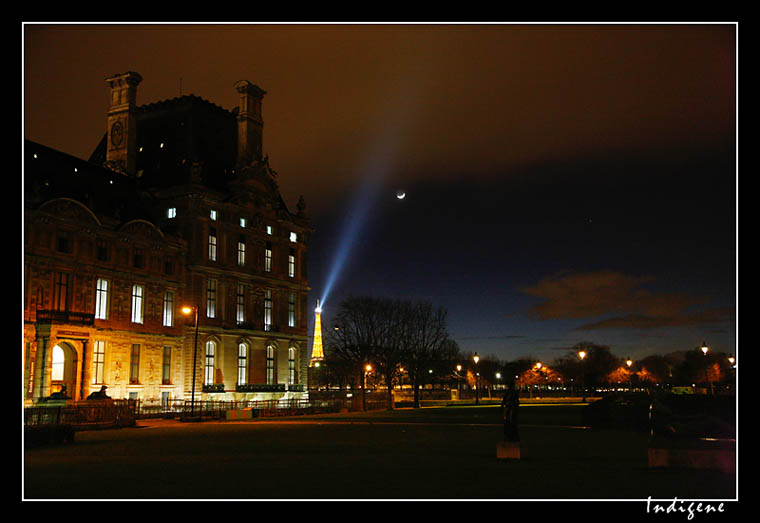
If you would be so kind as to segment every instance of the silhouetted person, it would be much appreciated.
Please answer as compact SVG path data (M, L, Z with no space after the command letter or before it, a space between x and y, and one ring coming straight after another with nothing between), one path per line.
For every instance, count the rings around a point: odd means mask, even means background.
M504 440L516 442L520 440L519 436L518 425L519 391L515 391L514 382L510 382L508 389L505 393L501 404L504 426Z

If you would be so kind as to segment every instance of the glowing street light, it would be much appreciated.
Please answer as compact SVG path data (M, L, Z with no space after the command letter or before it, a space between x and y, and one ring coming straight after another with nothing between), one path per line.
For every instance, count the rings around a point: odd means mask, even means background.
M708 392L712 395L712 388L711 383L709 379L709 375L708 371L710 367L706 357L705 361L705 375ZM705 357L707 356L709 349L704 340L701 347L701 350Z
M630 371L631 365L632 367L633 362L630 358L630 357L626 360L626 364ZM629 391L632 390L632 374L629 373Z
M190 315L194 311L195 334L194 339L193 362L192 382L191 397L191 417L194 417L194 400L196 380L197 349L198 337L198 310L197 306L182 306L181 312L186 315Z
M477 365L480 358L476 352L473 357L473 360L476 366L476 375L475 373L476 381L476 405L480 404L479 403L479 373L477 370Z
M585 377L585 363L584 365L585 358L587 354L584 350L580 350L578 353L578 357L580 358L582 366L582 382L583 396L582 401L585 402L586 400Z

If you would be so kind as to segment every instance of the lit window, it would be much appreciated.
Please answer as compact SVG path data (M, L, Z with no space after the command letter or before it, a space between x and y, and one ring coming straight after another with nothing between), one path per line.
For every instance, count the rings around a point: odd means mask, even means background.
M294 277L295 275L295 253L293 249L291 249L288 258L288 276L290 277Z
M241 237L237 245L237 262L239 266L245 266L245 255L246 247L245 243L244 238Z
M104 376L105 356L105 341L101 340L96 340L94 344L93 355L93 384L99 384L103 383Z
M210 219L215 221L217 218L217 211L212 209L211 211L210 209L210 215L209 213Z
M274 384L275 380L275 347L271 344L267 346L266 353L266 380L267 384Z
M95 318L104 320L107 319L108 303L108 280L98 278L96 285L96 295L95 314Z
M266 232L268 235L272 235L273 233L272 226L268 225L266 227Z
M169 327L173 326L174 297L174 292L170 291L165 291L164 295L163 308L163 325Z
M246 218L242 218L241 216L240 221L240 227L244 228L247 226L247 222Z
M289 293L288 304L288 327L295 327L295 293Z
M245 343L239 343L238 350L238 374L237 379L238 385L245 385L247 382L246 378L247 376L247 358L248 348Z
M238 324L244 323L245 319L245 288L243 284L237 284L236 305L236 320Z
M290 232L290 241L295 243L296 241L297 243L297 234L294 232Z
M144 291L144 287L140 285L133 285L132 292L132 304L131 321L134 323L143 324L143 307Z
M207 318L215 318L216 292L216 285L217 283L215 279L209 279L207 285Z
M54 381L61 381L64 379L64 375L65 357L63 349L58 345L53 348L52 361L52 366L51 379Z
M215 261L217 257L217 242L216 231L212 228L210 231L208 239L208 260Z
M206 344L205 358L204 375L204 385L210 385L214 384L214 367L215 351L216 345L214 341L208 341Z
M267 243L266 245L265 252L265 264L264 268L265 272L271 272L272 258L272 248L271 243Z
M296 352L294 347L290 347L288 351L288 384L292 385L296 383L295 378L296 373L295 370L295 352Z
M271 290L267 289L265 292L264 305L264 331L272 331L271 321L272 323L272 295Z
M175 218L176 216L176 208L172 207L167 209L167 218Z

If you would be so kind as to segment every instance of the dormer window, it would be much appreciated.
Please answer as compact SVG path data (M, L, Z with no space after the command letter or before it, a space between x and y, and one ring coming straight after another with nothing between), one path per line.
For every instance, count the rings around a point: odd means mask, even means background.
M218 220L217 219L217 211L213 209L211 209L209 215L210 219L214 221Z
M176 208L172 207L167 209L167 218L171 219L176 217Z
M290 240L290 242L294 242L293 243L297 242L297 233L291 231L289 236Z

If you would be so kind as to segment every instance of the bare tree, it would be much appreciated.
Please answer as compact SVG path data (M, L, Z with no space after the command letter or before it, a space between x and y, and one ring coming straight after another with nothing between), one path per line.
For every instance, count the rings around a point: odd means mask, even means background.
M362 394L363 406L366 407L365 400L365 365L369 364L377 351L377 344L380 339L381 326L380 303L377 299L369 297L351 297L341 302L335 321L335 328L328 330L328 342L330 349L335 356L351 364L358 377Z
M372 351L372 360L376 367L378 374L382 375L387 391L389 408L393 408L393 390L394 382L399 373L400 366L404 359L406 345L405 341L409 333L411 307L409 302L398 300L385 300L377 300L376 308L378 328L377 333L378 337Z
M404 361L414 392L414 407L419 408L419 388L424 382L426 373L430 367L438 361L446 358L445 351L455 346L447 342L449 338L446 325L447 312L442 308L434 308L430 302L418 302L411 305L408 320L409 322L404 341Z

